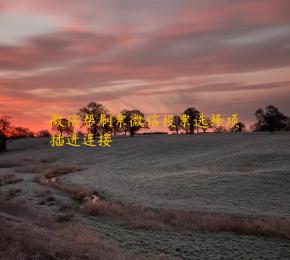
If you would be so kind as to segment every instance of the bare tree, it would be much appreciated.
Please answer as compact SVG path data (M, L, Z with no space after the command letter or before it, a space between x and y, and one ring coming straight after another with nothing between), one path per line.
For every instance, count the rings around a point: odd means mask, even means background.
M211 119L210 118L206 118L205 121L200 123L200 125L203 131L204 134L208 129L212 128L211 121Z
M117 135L118 132L120 132L124 131L124 128L122 127L120 127L119 123L118 125L118 121L116 117L117 116L113 116L112 118L112 122L111 131L114 135Z
M41 131L37 132L36 136L41 138L50 137L50 132L47 130L39 130Z
M194 131L195 119L199 119L198 118L200 114L200 112L193 107L189 107L191 108L187 108L184 112L184 114L188 115L189 117L188 123L189 125L185 127L186 132L188 132L188 128L189 128L189 132L190 134L194 134Z
M218 126L220 127L215 127L213 132L216 133L227 133L228 132L226 128L223 126Z
M94 140L99 132L103 127L99 124L100 120L102 114L108 114L108 110L101 104L99 104L95 102L90 102L87 106L80 109L78 114L79 114L83 122L83 126L85 126L85 120L87 116L87 115L91 115L93 117L94 121L90 127L88 127L88 131L90 131L94 134L93 135Z
M180 116L173 116L173 120L172 125L169 125L168 129L171 131L175 131L178 136L179 132L180 128L181 130L181 121Z
M258 121L255 125L256 125L256 130L259 131L269 131L272 133L275 131L283 130L286 127L288 118L282 113L276 107L272 105L268 105L265 109L266 110L260 109L258 109L255 113L255 115Z
M0 119L0 152L2 152L6 151L6 140L7 142L9 132L11 129L10 120L9 122L10 117L6 116L1 116Z
M288 117L287 120L286 127L285 125L285 130L289 131L290 129L290 117Z
M127 131L129 132L131 137L133 137L136 133L138 131L143 128L149 128L145 120L144 114L139 110L124 110L120 113L124 115L124 128L125 136Z
M55 131L59 132L62 136L65 132L68 136L69 135L73 133L73 127L68 119L64 118L61 118L57 124L52 126L52 130Z
M20 127L14 127L13 129L12 127L11 134L11 138L25 138L34 137L34 133L30 130L28 128Z
M244 131L246 127L244 123L240 122L236 123L238 124L234 124L236 125L232 127L231 130L233 132L243 132Z

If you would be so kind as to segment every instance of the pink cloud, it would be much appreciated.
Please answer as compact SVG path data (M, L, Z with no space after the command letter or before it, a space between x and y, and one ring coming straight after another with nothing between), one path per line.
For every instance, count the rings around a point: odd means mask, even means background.
M287 87L276 87L277 79L271 78L271 71L290 67L289 51L290 41L288 26L290 22L289 1L282 0L252 1L181 1L140 1L124 0L120 6L119 0L97 1L29 1L22 2L0 1L0 12L42 16L49 17L50 21L60 21L53 32L45 31L32 36L28 36L10 45L0 43L0 85L2 109L1 113L10 113L18 123L29 125L30 116L42 124L37 127L43 127L47 112L63 108L65 113L73 112L90 101L103 102L115 111L122 108L135 106L151 112L152 107L164 110L155 112L180 111L186 106L199 106L214 110L218 105L233 106L221 93L232 98L241 112L248 111L245 107L247 97L255 97L247 106L253 109L255 102L259 103L258 96L253 94L265 90L264 101L270 102L275 89L277 93L273 100L290 111L284 92ZM267 71L267 77L256 82L253 78L249 79L245 75L259 71ZM280 77L279 82L288 82L290 78L284 75ZM222 81L212 78L217 75L223 75ZM249 111L245 115L249 121ZM37 128L35 124L31 124L31 128ZM236 74L239 80L232 79ZM215 97L216 102L210 102Z

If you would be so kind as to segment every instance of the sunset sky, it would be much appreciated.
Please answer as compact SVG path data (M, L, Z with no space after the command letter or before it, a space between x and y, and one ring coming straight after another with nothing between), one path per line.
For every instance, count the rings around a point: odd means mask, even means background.
M255 121L254 114L255 110L269 104L277 106L283 113L290 115L290 0L231 0L199 0L78 0L0 0L0 115L11 115L13 124L28 127L34 130L47 129L50 116L56 113L66 115L74 113L91 101L103 103L113 115L124 109L138 108L147 114L164 113L180 114L188 107L195 107L206 114L219 113L226 116L237 112L241 121L249 124Z

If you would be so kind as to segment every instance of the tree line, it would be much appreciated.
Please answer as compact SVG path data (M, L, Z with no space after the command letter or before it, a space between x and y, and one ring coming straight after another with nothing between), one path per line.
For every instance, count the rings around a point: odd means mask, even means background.
M129 135L133 137L141 128L149 129L148 122L145 121L144 113L137 109L131 110L124 110L120 113L123 117L124 124L121 128L117 124L118 121L116 116L112 116L112 125L100 125L98 123L102 115L108 115L109 111L101 104L94 102L90 102L88 105L80 109L77 114L83 123L87 114L94 116L95 122L88 127L87 126L87 131L92 133L94 138L102 133L107 132L115 135L120 134ZM9 116L0 116L0 152L6 151L6 143L7 139L12 139L32 137L50 137L51 132L57 132L61 134L66 134L70 135L74 130L72 126L67 118L61 118L61 125L52 127L51 131L45 130L42 130L35 133L24 127L12 127ZM257 121L251 128L252 131L269 131L271 132L284 130L289 132L290 128L290 117L287 116L280 112L278 108L272 105L267 105L264 110L261 108L255 111L255 116ZM195 121L201 114L195 107L189 107L183 113L183 115L187 115L189 123L183 126L181 123L181 115L174 115L172 119L173 124L168 127L168 129L178 135L181 131L192 135L199 132L200 128L204 133L211 127L209 118L205 118L202 123L197 126L195 125ZM234 127L227 129L223 126L215 127L212 132L241 132L245 130L245 124L241 122L237 122ZM141 125L131 125L130 121L133 115L138 115L141 119ZM85 126L84 122L81 127Z

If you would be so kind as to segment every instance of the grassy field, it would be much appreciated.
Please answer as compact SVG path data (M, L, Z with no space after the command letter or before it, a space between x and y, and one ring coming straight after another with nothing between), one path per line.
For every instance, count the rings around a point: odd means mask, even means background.
M49 147L49 139L25 139L8 142L9 152L0 156L1 199L4 206L0 206L1 212L22 219L21 223L32 222L27 217L6 209L9 203L18 210L19 201L26 201L30 209L51 218L59 225L82 225L83 232L90 232L92 237L101 237L98 243L107 243L105 247L111 247L125 259L141 257L196 259L290 259L290 137L289 133L263 133L237 134L202 134L194 136L182 135L158 135L114 138L111 148L70 147L56 148ZM110 250L100 251L100 258L105 258ZM90 257L95 258L97 253L93 251ZM93 195L99 200L94 202ZM48 233L52 228L46 227ZM74 254L78 260L80 255Z

